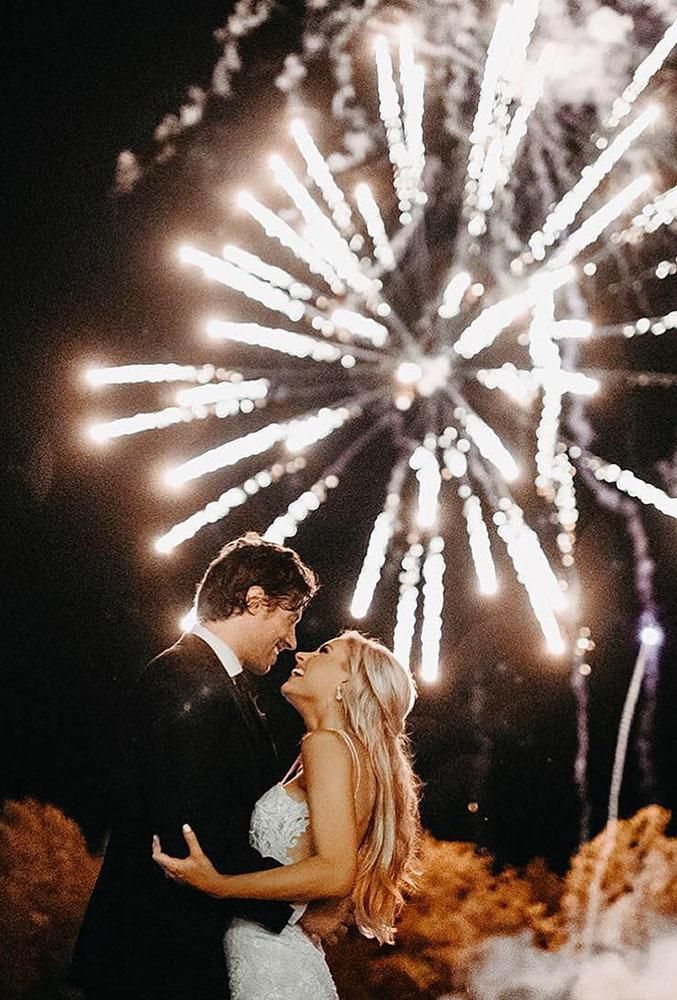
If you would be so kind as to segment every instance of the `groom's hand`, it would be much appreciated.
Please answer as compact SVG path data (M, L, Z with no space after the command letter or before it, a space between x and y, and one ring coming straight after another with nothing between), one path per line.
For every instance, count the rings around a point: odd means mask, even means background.
M354 922L352 898L348 897L342 900L334 900L318 901L309 905L304 915L299 922L306 933L311 936L320 938L325 944L334 945L345 935Z

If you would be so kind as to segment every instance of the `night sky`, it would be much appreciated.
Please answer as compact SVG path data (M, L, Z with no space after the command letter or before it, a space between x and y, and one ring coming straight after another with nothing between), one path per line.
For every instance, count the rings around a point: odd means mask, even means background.
M205 305L205 289L174 265L177 239L225 225L217 196L254 172L283 103L266 85L297 34L294 16L281 16L248 46L247 100L223 110L210 139L153 173L135 194L122 198L111 193L118 151L146 146L155 125L193 82L207 82L217 50L210 33L226 19L224 3L43 3L10 2L11 89L5 102L11 119L4 154L9 163L7 240L9 255L2 378L3 629L0 722L0 798L37 797L57 804L80 822L95 847L106 829L106 782L119 701L146 660L172 642L204 566L223 542L249 528L262 529L311 479L295 480L256 509L239 510L164 561L153 553L149 541L167 524L169 509L156 488L163 458L187 455L207 431L197 424L181 430L180 445L162 430L98 451L84 437L84 426L99 414L125 413L120 396L88 392L82 377L88 365L152 360L199 361L193 328ZM566 667L546 662L524 598L502 564L503 588L492 607L478 604L465 543L448 559L442 682L421 695L411 723L419 769L426 785L423 819L437 836L475 840L503 860L518 863L540 854L560 868L577 845L579 809L572 777L576 720ZM616 729L635 654L632 562L621 519L598 507L581 488L580 566L586 615L598 647L590 659L591 781L594 830L603 824ZM323 586L300 628L300 646L307 649L345 627L352 584L383 494L388 455L376 442L330 504L320 510L294 541L302 556L318 569ZM654 737L657 776L652 790L642 786L632 739L621 812L626 815L651 800L676 808L677 711L674 521L643 511L657 568L656 588L666 634ZM611 391L596 408L599 439L620 463L657 482L654 463L675 453L675 389ZM292 753L298 724L275 693L292 661L283 657L265 686L269 712L287 756ZM653 346L649 363L636 345L622 345L620 365L648 364L667 371L670 348ZM385 596L365 626L389 641L393 603ZM152 408L130 392L128 410Z

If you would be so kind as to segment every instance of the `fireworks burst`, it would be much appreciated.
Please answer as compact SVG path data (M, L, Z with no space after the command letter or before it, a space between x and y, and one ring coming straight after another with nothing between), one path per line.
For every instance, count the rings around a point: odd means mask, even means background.
M413 15L367 2L359 12L347 4L309 11L302 54L289 56L277 85L287 93L292 113L289 156L272 155L268 162L280 207L274 210L249 191L240 191L237 203L269 245L263 257L233 243L219 248L181 247L180 261L249 300L268 320L213 316L204 331L215 347L232 343L251 350L251 368L236 372L213 365L139 364L90 371L91 384L177 383L174 405L94 425L90 432L98 442L213 416L252 420L250 428L168 470L166 480L171 487L220 474L258 456L267 456L259 471L233 484L155 539L156 551L167 554L284 477L302 471L307 451L326 447L331 457L323 471L268 527L266 538L285 542L329 498L370 440L388 436L395 453L383 509L374 520L350 609L354 619L366 618L388 561L400 566L394 641L396 656L409 664L420 625L420 676L431 683L438 675L445 577L443 509L457 504L482 595L497 593L496 549L504 547L553 656L570 651L580 674L590 641L569 595L575 578L576 472L677 518L677 500L637 475L595 455L582 428L585 399L599 390L606 372L579 364L579 341L662 333L677 327L677 314L643 317L618 325L596 325L588 315L597 269L643 240L666 238L677 211L677 189L660 185L650 151L662 126L659 108L646 99L646 91L677 40L677 25L665 27L655 9L655 38L636 67L626 60L633 20L593 4L575 21L555 1L513 0L488 19L472 4L417 4ZM331 109L342 130L342 149L331 153L303 109L303 94L321 65L331 65L336 80ZM581 62L597 30L589 61L614 48L618 90L576 95L581 78L563 83L557 76L567 50ZM555 526L551 545L526 521L531 482ZM256 27L248 4L239 4L222 39L232 65L236 38ZM512 421L529 427L534 456L521 454L508 431ZM290 398L300 401L295 415L261 422L261 411ZM674 274L672 257L656 262L651 278ZM649 615L639 642L660 633ZM121 162L128 179L139 172L127 153ZM344 443L338 455L328 445L333 434ZM592 154L584 166L579 149Z

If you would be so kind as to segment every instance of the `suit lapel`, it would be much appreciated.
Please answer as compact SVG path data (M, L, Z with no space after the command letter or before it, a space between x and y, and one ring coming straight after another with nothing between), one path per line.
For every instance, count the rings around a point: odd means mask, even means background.
M208 664L213 670L217 671L223 683L224 693L233 698L237 704L242 720L250 734L252 747L263 771L271 774L274 782L279 760L276 747L264 717L259 712L251 696L245 688L246 681L240 688L228 673L212 648L198 636L186 632L178 641L177 645L188 650L195 659Z
M252 696L244 686L240 687L230 677L243 718L250 732L255 743L268 758L272 758L271 764L278 764L278 757L276 748L265 719L258 709Z

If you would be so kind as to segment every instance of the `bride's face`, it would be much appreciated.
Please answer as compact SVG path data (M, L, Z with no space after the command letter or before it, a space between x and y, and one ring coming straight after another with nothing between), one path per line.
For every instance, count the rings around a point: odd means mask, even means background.
M298 701L311 702L318 707L325 705L336 698L336 691L339 686L349 680L348 661L348 647L346 641L339 638L325 643L313 652L297 652L296 663L289 678L281 688L282 693L293 705Z

